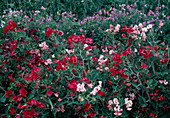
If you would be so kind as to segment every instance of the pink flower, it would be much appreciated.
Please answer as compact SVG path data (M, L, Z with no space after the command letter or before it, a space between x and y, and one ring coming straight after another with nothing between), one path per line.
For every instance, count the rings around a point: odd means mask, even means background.
M113 101L114 104L117 105L119 104L119 102L117 98L114 98Z
M35 67L34 70L35 72L39 73L40 72L40 68L39 67Z
M163 24L161 19L160 21L159 26L160 30L161 28L162 27L164 23Z
M102 14L102 11L100 9L99 14Z
M18 114L15 115L16 118L20 118L20 115Z
M114 111L115 111L114 115L119 116L123 114L120 112L124 110L120 109L120 105L117 106L119 107L114 107Z
M146 69L148 67L144 62L141 66L141 67Z
M89 84L87 84L89 88L92 88L93 86L93 84L91 83Z
M46 65L51 64L52 64L52 59L47 59L45 63Z
M80 82L78 85L77 83L77 90L78 92L82 92L86 91L85 87L83 86L85 86L83 82L81 86Z
M74 53L74 49L72 50L65 49L67 50L66 51L69 55L71 52Z
M142 32L141 36L142 36L143 41L147 40L146 39L146 35L145 32Z
M46 10L45 9L42 5L41 8L42 10Z
M168 83L168 81L164 80L164 85L167 85Z
M47 92L47 96L51 96L53 93L53 91L49 90Z
M58 97L58 93L57 91L54 95L57 97Z
M114 33L119 32L120 26L118 23L115 28Z
M110 24L110 30L113 30L113 26L114 25Z
M111 100L109 100L108 104L111 106L113 103L113 101Z

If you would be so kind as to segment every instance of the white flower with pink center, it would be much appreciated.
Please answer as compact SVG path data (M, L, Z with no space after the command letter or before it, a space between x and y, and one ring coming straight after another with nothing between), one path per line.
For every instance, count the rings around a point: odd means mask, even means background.
M81 83L77 84L77 91L80 92L85 92L86 91L85 86L85 84L84 83L80 84Z

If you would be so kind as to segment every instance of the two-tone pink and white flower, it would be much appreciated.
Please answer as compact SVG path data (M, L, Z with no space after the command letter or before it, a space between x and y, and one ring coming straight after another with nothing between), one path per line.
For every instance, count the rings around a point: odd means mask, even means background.
M85 84L84 83L80 84L81 83L77 84L77 92L85 92L86 91L85 86Z

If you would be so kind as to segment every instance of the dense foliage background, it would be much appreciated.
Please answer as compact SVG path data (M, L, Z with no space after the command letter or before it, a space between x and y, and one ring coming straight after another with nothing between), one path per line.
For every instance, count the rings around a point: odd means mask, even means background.
M76 17L82 19L87 16L92 15L100 10L107 10L107 11L112 7L117 8L122 4L128 5L131 4L136 3L138 7L138 10L142 10L145 12L149 12L149 10L151 10L155 11L155 8L158 6L165 5L168 10L170 3L168 0L0 0L1 1L0 8L0 14L2 15L4 10L8 12L11 10L18 10L22 9L23 10L27 13L29 14L31 10L40 10L41 6L43 6L48 9L47 10L49 14L53 14L53 18L56 20L60 19L59 18L59 14L66 11L66 12L70 12L71 10L75 15L76 13ZM169 12L166 12L166 15L169 15Z

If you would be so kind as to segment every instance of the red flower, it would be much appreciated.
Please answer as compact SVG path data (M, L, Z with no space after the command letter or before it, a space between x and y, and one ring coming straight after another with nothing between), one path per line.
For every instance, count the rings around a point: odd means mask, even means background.
M11 107L10 110L11 111L10 114L15 114L15 108Z
M114 92L115 97L118 93L119 95L119 92Z
M17 25L14 21L10 20L8 21L8 25L6 25L6 28L5 26L4 31L5 35L8 31L8 30L13 31L15 31L15 29L17 26Z
M83 79L85 83L86 82L88 84L90 82L88 78L86 77L82 77L82 81Z
M92 118L94 118L92 117L96 114L91 111L92 112L88 113L88 117L89 116Z
M8 33L9 28L8 24L4 29L4 34Z
M122 78L126 78L126 80L129 76L125 73L123 73L122 76Z
M10 20L8 21L9 25L9 29L10 31L14 31L17 26L17 25L14 21Z
M100 96L105 96L105 92L102 92L100 89L98 92L99 97Z
M126 36L123 32L122 37L123 38L127 37Z
M51 96L53 93L53 91L49 90L47 92L47 96Z
M141 67L146 69L148 67L144 62L141 66Z
M47 28L46 36L48 37L54 32L53 29L52 30L50 26L49 28Z
M75 73L76 71L75 67L74 69L73 67L72 72Z
M32 108L31 112L30 110L29 112L27 108L25 111L22 111L23 117L23 118L27 118L38 117L36 116L40 113L36 113L34 109Z
M24 89L26 88L22 88L18 91L21 93L21 96L26 97L26 93L27 94L29 93Z
M63 35L64 34L63 31L58 31L57 34L59 35Z
M61 79L61 77L59 77L57 81L60 81Z
M88 100L85 104L85 108L84 111L88 111L91 110L92 106L92 105L88 103Z
M112 83L112 81L108 80L108 84L111 85Z
M77 86L78 82L75 80L71 80L71 82L68 86L72 91L73 92L77 92Z
M120 61L118 62L122 61L121 57L121 53L118 53L113 56L113 61Z
M69 64L70 63L74 65L77 65L78 61L77 57L75 56L77 55L71 55L69 60Z
M37 102L38 103L35 98L34 99L28 100L27 103L29 105L33 105L37 106Z
M5 96L6 97L7 97L13 93L13 91L11 90L7 90Z

